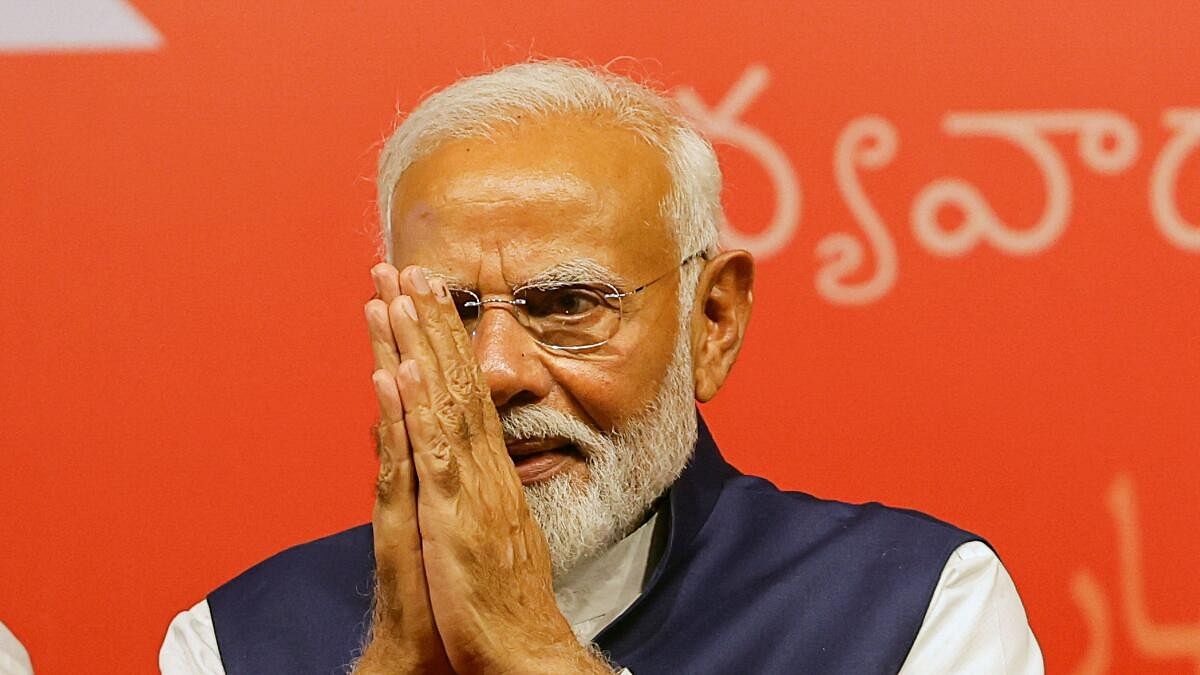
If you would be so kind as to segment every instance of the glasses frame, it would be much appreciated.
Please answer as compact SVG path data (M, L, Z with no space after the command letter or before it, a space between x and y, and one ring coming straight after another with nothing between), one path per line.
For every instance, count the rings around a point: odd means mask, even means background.
M619 331L623 317L623 299L637 295L696 259L708 259L706 251L700 251L686 257L677 265L651 280L629 291L621 291L608 282L590 282L584 285L605 286L612 292L603 294L603 298L617 301L618 320L617 329L605 340L584 345L572 346L553 345L540 340L530 332L529 326L518 320L538 345L550 350L572 353L595 349L602 346L613 339ZM526 301L520 298L484 297L469 289L458 288L454 291L472 296L475 300L464 303L462 307L474 307L478 309L477 321L481 318L488 305L508 305L517 308L525 305ZM537 287L535 285L525 285L512 289L510 295L514 296L524 290ZM473 328L470 333L473 338L475 333ZM565 284L569 286L578 284Z

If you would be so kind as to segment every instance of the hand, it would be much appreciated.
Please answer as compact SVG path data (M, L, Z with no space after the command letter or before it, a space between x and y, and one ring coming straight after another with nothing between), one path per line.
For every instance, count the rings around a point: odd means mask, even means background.
M428 595L417 522L416 476L403 418L403 410L395 378L400 360L388 317L388 305L400 295L397 271L390 265L378 265L371 271L378 297L368 302L365 309L376 369L373 379L381 413L378 444L380 465L373 518L376 582L372 637L355 669L355 673L453 673L436 629Z
M387 315L402 360L395 377L417 481L417 527L430 604L447 657L457 672L546 673L612 673L608 665L581 646L554 600L549 552L543 535L527 508L521 484L505 446L501 424L481 372L474 359L472 345L444 284L427 278L421 269L409 266L400 277L401 295L390 302ZM391 388L382 388L391 403Z

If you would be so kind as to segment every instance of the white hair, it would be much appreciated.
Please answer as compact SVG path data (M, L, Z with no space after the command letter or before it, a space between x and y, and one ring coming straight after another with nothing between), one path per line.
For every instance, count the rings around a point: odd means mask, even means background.
M462 79L423 100L399 125L385 143L378 163L377 192L384 251L388 260L392 259L391 197L397 182L411 164L434 151L443 141L460 138L491 138L523 121L575 115L628 130L663 153L672 184L659 209L663 219L671 226L680 257L715 251L723 215L720 200L722 177L713 147L693 128L664 95L629 79L597 67L589 67L565 60L538 60L516 64Z

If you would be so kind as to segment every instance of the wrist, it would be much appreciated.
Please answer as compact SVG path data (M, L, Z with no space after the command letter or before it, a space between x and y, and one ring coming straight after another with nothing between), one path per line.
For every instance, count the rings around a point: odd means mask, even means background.
M403 663L403 656L401 650L382 645L382 641L373 639L364 649L363 654L354 664L353 675L385 675L391 673L398 673L415 672Z
M541 649L529 654L512 655L504 665L495 671L509 675L559 675L563 673L571 673L575 675L612 675L619 671L605 657L601 651L593 646L585 646L573 641L573 644L549 649Z
M396 641L381 638L376 635L364 649L362 657L354 664L353 675L388 675L442 673L452 672L442 653L413 645L406 646Z

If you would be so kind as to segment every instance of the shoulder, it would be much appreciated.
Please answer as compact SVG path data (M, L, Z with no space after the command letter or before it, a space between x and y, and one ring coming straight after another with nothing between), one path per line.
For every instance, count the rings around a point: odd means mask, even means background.
M898 672L918 632L946 563L961 545L981 539L972 533L925 514L875 503L852 504L779 489L765 479L742 475L723 475L711 509L697 526L690 523L685 500L672 503L681 510L672 512L694 535L668 543L667 564L660 567L640 617L605 637L615 643L628 639L639 645L621 662L637 673L639 664L666 664L665 658L686 658L712 672L733 668L750 672ZM765 630L776 637L768 650L758 641L711 637L712 625L726 625L725 636L760 634ZM671 646L663 658L651 652L642 634L648 634ZM711 642L718 646L698 653L696 646Z
M342 581L369 579L373 568L372 532L370 525L361 525L325 537L288 548L258 563L216 589L209 595L210 603L223 604L248 596L280 591L296 585L311 587L315 581L318 587ZM370 591L368 587L361 590L369 595Z
M374 566L371 528L365 525L287 549L263 561L213 591L207 598L216 640L226 672L233 674L261 672L319 672L317 667L335 669L344 666L361 643L369 618Z
M926 514L873 502L857 504L821 499L805 493L784 491L762 478L740 475L726 479L711 513L694 538L685 557L703 569L752 569L755 576L786 580L782 587L798 597L862 597L885 595L903 603L919 622L948 559L963 543L983 540L974 534Z
M742 474L727 481L713 514L717 527L736 521L753 523L754 529L746 535L761 538L785 538L804 548L841 544L862 550L863 554L877 553L884 558L892 552L924 552L933 557L939 571L955 549L967 541L983 541L981 537L930 515L914 510L889 506L878 502L852 503L818 498L807 493L781 490L768 480Z
M233 582L246 577L260 577L265 575L306 573L319 572L325 569L338 567L347 562L353 561L371 553L372 533L370 525L364 524L311 541L290 547L258 563L235 578Z
M975 541L986 551L988 545L977 535L923 513L873 502L856 504L817 498L806 493L781 491L765 479L743 476L728 481L698 541L703 543L694 553L699 560L707 560L714 569L735 565L754 570L754 577L779 580L776 591L795 600L827 606L822 612L840 612L839 605L850 601L853 606L868 602L889 617L903 616L911 621L909 640L914 636L947 563L962 545Z
M315 622L304 617L314 608L320 608L320 617L337 616L351 618L354 626L369 605L373 564L371 527L363 525L284 550L256 564L220 586L189 610L180 613L170 624L159 654L160 668L164 673L188 673L223 674L227 664L236 672L245 672L246 654L259 646L297 640L303 646Z

